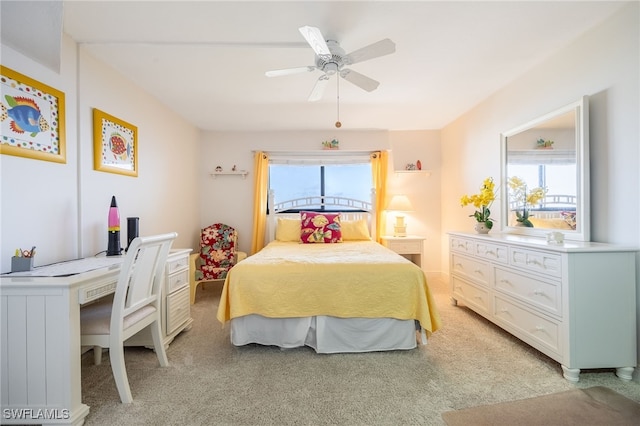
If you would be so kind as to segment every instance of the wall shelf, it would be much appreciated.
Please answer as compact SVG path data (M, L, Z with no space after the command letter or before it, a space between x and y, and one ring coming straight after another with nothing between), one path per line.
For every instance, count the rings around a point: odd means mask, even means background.
M243 179L246 179L247 174L248 176L248 171L244 170L240 170L236 171L215 171L210 173L210 174L213 178L217 178L217 176L222 175L233 175L242 176Z
M427 177L431 175L431 171L427 170L395 170L394 173L399 174L421 174L427 176Z

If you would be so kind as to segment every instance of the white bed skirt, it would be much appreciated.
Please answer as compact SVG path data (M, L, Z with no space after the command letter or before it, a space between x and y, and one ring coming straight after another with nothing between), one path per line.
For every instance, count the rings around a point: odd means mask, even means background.
M293 348L307 345L312 348L318 353L344 353L401 350L414 349L417 345L417 339L416 328L414 320L401 320L390 318L371 319L365 318L339 318L327 316L322 316L299 318L269 318L258 315L249 315L232 319L230 327L231 343L236 346L241 346L253 343L263 345L277 346L283 348ZM426 343L426 337L422 332L422 343Z

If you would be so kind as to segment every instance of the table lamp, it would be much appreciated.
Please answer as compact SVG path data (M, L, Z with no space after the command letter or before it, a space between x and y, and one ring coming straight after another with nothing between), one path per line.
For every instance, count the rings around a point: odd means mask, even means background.
M410 201L406 195L399 194L401 195L394 195L387 206L387 210L396 212L396 221L394 225L394 237L406 237L406 230L405 217L404 212L413 211L413 207Z

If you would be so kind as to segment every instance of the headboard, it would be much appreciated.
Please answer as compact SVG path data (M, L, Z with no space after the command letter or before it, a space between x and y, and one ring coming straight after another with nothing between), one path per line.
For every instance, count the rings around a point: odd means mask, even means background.
M374 210L375 202L375 191L372 190L371 197L371 201L358 200L350 198L337 196L313 196L294 199L276 203L274 191L270 191L269 196L269 204L270 208L267 217L267 226L265 240L265 244L274 240L278 218L283 218L296 219L300 217L299 212L291 213L286 211L292 209L300 210L311 209L317 209L321 207L329 207L334 212L340 212L342 220L355 220L366 219L369 226L370 235L374 236L376 227Z

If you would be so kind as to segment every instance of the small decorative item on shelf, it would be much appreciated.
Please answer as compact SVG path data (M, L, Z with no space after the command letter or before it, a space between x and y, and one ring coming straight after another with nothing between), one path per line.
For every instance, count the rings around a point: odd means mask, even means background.
M422 164L420 160L417 160L416 165L417 170L422 170Z
M215 169L216 172L222 172L223 170L221 166L217 166Z
M490 218L491 213L490 208L496 196L495 184L492 177L488 177L483 182L480 193L471 195L463 195L460 201L462 208L472 203L477 210L468 217L474 217L477 223L474 228L478 233L485 234L491 230L493 226L493 219Z
M339 142L337 139L333 139L330 141L327 140L322 142L323 149L328 150L335 150L339 149Z
M550 140L545 140L541 138L537 140L537 149L553 149L553 147L554 141Z
M405 170L409 171L413 171L416 170L416 165L412 163L407 163L405 167Z
M237 167L235 164L232 168L233 173L234 172L237 171Z
M514 176L508 179L509 195L512 205L515 205L517 209L521 208L522 210L516 210L516 226L530 227L534 227L533 223L530 221L530 217L534 217L530 213L530 209L541 202L547 194L547 188L538 187L528 190L525 182L519 176Z

